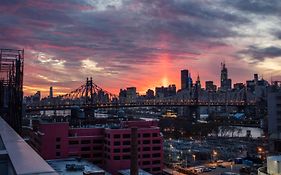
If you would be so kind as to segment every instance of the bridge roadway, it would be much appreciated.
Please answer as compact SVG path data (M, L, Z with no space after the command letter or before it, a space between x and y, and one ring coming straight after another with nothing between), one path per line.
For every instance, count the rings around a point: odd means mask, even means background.
M26 107L26 111L29 112L36 111L55 110L59 110L70 109L74 108L78 106L83 109L97 109L116 108L120 108L141 107L163 107L168 106L181 107L188 106L186 107L197 106L235 106L240 107L251 106L255 106L255 102L253 101L247 102L241 101L217 102L187 101L158 101L152 100L154 101L146 101L130 103L104 103L82 104L75 103L55 104L47 104L29 105Z

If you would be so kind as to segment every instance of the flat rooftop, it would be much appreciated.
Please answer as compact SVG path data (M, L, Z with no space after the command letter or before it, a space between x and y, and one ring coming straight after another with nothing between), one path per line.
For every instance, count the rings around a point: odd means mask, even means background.
M101 174L107 175L111 175L99 167L95 165L90 162L83 159L69 158L66 159L63 159L47 160L47 163L59 173L59 174L64 175L82 175L83 173L84 172L90 174L96 174L103 175Z
M125 169L127 170L123 170L117 171L120 173L118 174L125 175L130 175L130 169ZM138 175L153 175L141 169L138 170Z
M29 146L4 120L0 116L0 163L1 161L0 168L0 172L4 174L13 175L15 174L20 175L28 175L32 174L43 175L58 175L54 169Z

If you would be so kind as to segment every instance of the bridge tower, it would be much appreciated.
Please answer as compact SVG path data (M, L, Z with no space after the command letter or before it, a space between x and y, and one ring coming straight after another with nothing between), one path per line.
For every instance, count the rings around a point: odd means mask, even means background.
M89 78L86 79L86 84L85 89L86 93L85 91L86 104L93 104L93 85L92 76L89 80Z
M193 105L189 107L190 111L189 109L190 113L189 116L190 116L197 120L200 119L200 112L199 99L200 89L201 91L200 79L198 75L197 79L194 89L193 99L194 105Z

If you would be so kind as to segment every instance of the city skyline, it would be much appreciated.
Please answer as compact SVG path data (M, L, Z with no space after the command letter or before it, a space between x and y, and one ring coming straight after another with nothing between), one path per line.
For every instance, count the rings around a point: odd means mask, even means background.
M1 26L0 33L1 47L25 48L25 66L24 85L25 95L33 94L39 89L44 96L48 95L50 85L54 87L54 95L61 93L66 93L76 88L88 77L93 77L94 81L105 89L116 94L123 88L131 86L137 86L139 92L144 92L148 89L163 85L174 84L180 88L180 70L187 69L191 72L193 79L199 74L203 85L206 80L212 80L218 86L220 81L220 63L225 61L229 72L229 76L235 84L252 78L254 73L262 74L268 81L272 75L273 79L279 79L281 67L279 63L281 58L281 31L276 27L281 24L279 9L281 5L280 1L179 1L108 1L90 1L85 1L4 1L0 8L4 15L0 16Z

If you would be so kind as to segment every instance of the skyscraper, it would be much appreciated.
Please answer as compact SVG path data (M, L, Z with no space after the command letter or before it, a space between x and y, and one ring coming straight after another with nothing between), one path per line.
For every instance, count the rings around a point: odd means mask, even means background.
M199 75L198 73L196 84L197 88L201 89L201 84Z
M231 83L232 85L231 79L228 78L228 71L225 65L225 63L221 63L221 90L227 90L231 89Z
M189 71L187 70L181 70L181 89L184 90L182 89L187 89L188 88L187 84L188 84Z
M192 80L190 73L186 68L185 70L181 70L181 89L184 90L182 89L186 89L190 90L192 86L193 83Z
M53 98L53 87L51 85L50 89L49 98Z

